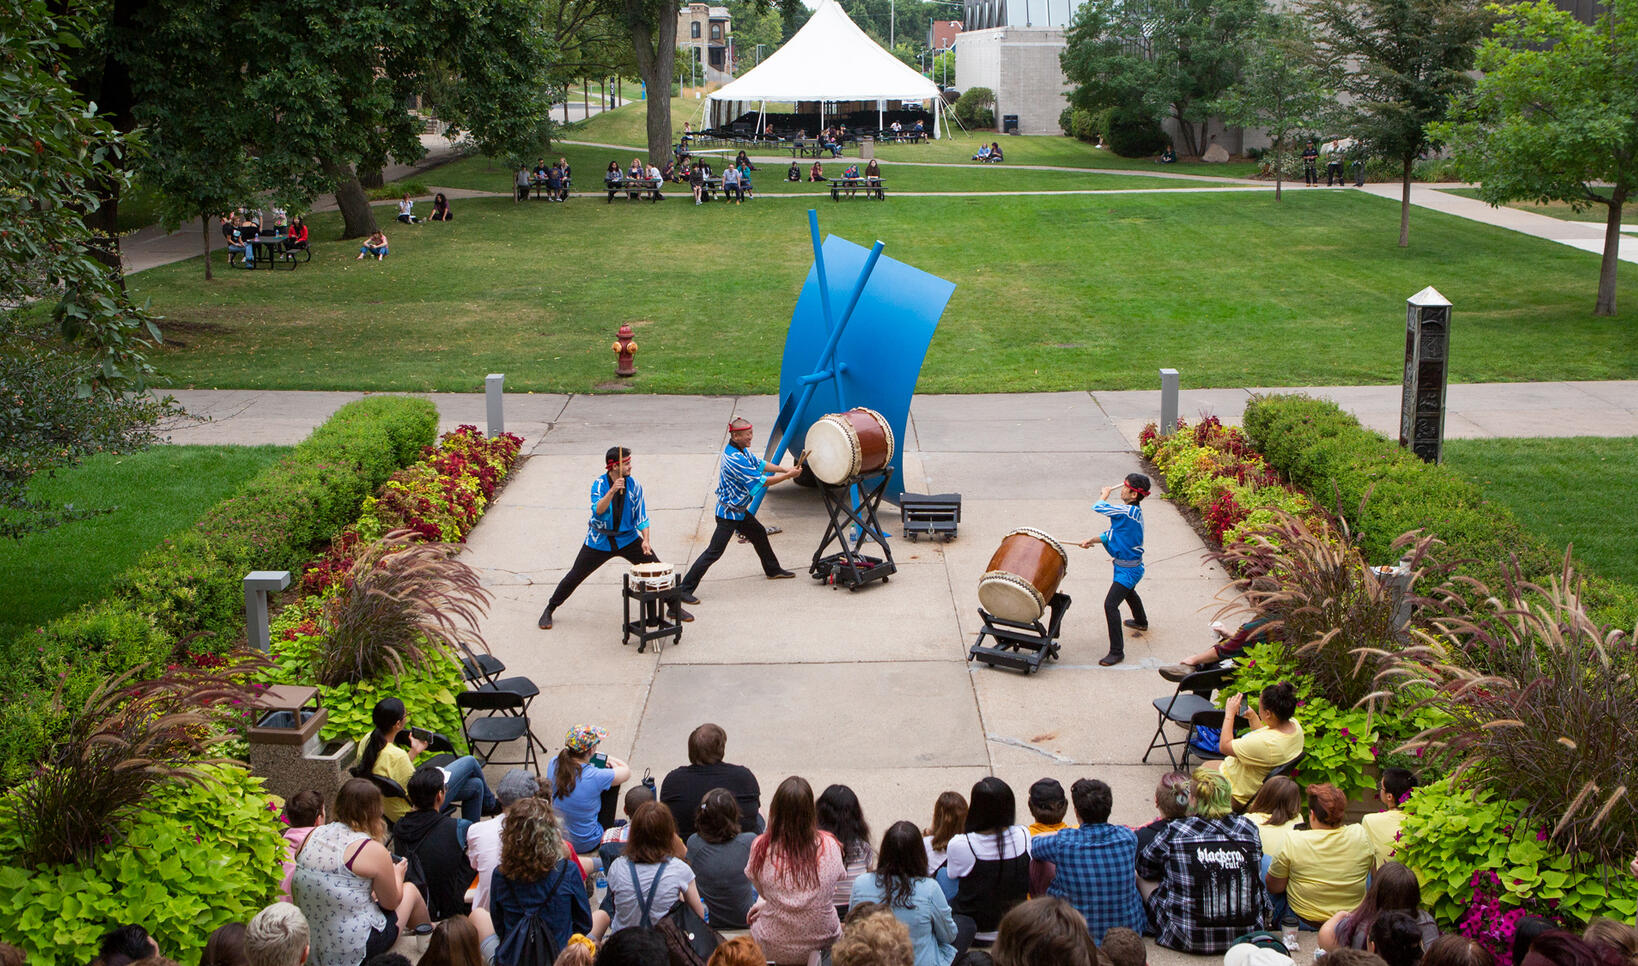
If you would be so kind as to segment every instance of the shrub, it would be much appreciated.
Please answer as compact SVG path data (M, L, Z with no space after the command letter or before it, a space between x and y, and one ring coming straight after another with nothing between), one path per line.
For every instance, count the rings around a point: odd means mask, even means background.
M159 785L143 808L125 815L117 833L121 848L102 850L87 864L58 864L31 868L17 861L20 831L9 819L16 812L0 808L0 939L22 948L32 963L89 962L97 953L98 940L113 922L143 923L162 949L187 966L195 965L208 934L227 922L245 922L275 897L285 850L276 811L258 779L237 767L199 766L198 781Z
M954 105L953 111L959 120L968 127L988 129L995 127L995 117L993 109L995 102L995 96L993 90L983 87L973 87L963 92Z
M1160 153L1170 142L1155 117L1140 106L1130 105L1118 108L1110 120L1107 142L1111 150L1117 155L1130 158L1151 156Z
M1066 134L1089 143L1095 143L1098 136L1095 114L1083 108L1066 108L1060 117L1060 125Z

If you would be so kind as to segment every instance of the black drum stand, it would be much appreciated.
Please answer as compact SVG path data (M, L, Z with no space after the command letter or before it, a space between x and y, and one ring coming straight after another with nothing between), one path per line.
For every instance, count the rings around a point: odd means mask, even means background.
M991 667L1003 667L1021 670L1026 674L1039 669L1045 659L1058 660L1060 656L1059 636L1063 619L1071 600L1067 594L1055 593L1048 603L1048 619L1044 627L1039 619L1027 623L998 618L979 607L983 627L969 651L969 660L975 660ZM994 646L983 646L986 636L994 638Z
M891 466L837 485L819 484L830 520L819 548L815 552L808 572L813 578L834 585L843 585L853 592L864 584L877 580L886 581L896 570L887 540L878 521L877 511L892 473ZM861 553L866 541L874 542L880 549L881 557ZM855 507L851 498L851 487L857 485L860 496L859 507ZM847 530L851 526L857 529L856 535L850 540ZM836 552L826 553L833 542L839 546Z
M681 605L680 599L681 587L677 584L665 589L654 590L640 584L634 584L629 573L623 576L623 603L622 644L627 646L634 635L638 641L638 653L643 653L650 642L654 643L657 654L663 646L664 639L669 637L674 645L679 644L683 626L676 615ZM636 619L632 615L634 601L638 606Z

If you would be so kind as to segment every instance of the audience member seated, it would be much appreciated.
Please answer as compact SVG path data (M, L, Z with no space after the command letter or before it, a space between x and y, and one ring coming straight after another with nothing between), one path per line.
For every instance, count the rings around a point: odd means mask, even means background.
M1280 775L1266 781L1244 810L1246 817L1259 827L1263 854L1261 871L1265 875L1274 857L1281 853L1289 832L1297 827L1302 820L1302 800L1300 787L1291 779Z
M989 161L991 163L1000 163L1004 161L1004 155L1003 150L997 142L991 142Z
M426 743L411 731L408 750L396 743L396 738L408 725L408 713L402 701L396 698L384 698L372 710L373 729L352 771L353 775L360 778L373 774L390 779L406 790L414 771L413 760L426 751ZM461 802L462 817L469 822L477 822L487 810L494 812L499 808L485 781L480 763L470 755L456 759L444 767L447 777L446 798ZM412 808L408 799L395 797L386 802L385 813L388 822L395 823ZM385 254L386 242L381 236L381 252Z
M1378 867L1372 875L1364 899L1349 912L1336 914L1329 918L1319 931L1318 943L1320 948L1328 952L1344 946L1366 950L1374 922L1389 912L1402 912L1412 917L1421 930L1421 944L1425 948L1438 938L1439 930L1432 916L1421 907L1420 887L1415 874L1402 863L1390 861Z
M1233 723L1241 712L1242 695L1236 693L1227 700L1224 715L1225 725L1221 730L1219 749L1226 759L1206 762L1206 767L1220 770L1230 781L1236 805L1244 806L1261 786L1269 771L1297 757L1304 748L1304 735L1301 725L1293 719L1297 703L1295 689L1288 681L1265 686L1260 696L1257 710L1243 709L1253 728L1240 738L1233 738Z
M1188 775L1181 772L1172 772L1162 776L1156 787L1154 799L1159 816L1147 824L1135 829L1140 853L1168 824L1187 815L1190 793L1190 780Z
M302 218L298 217L291 222L284 245L285 251L305 250L309 248L309 230Z
M381 792L367 779L353 778L346 781L336 795L334 821L309 833L296 857L297 868L292 879L292 896L309 923L313 959L321 963L353 963L391 949L401 928L412 929L429 921L424 901L416 887L405 882L406 860L394 861L384 845L386 833Z
M283 863L284 873L280 889L280 899L289 901L291 877L295 867L294 858L308 834L315 828L325 824L323 797L315 790L302 790L287 800L283 816L286 826L282 834L286 844L286 858Z
M1169 143L1163 150L1159 158L1160 163L1166 164L1175 163L1177 159L1172 146Z
M1250 645L1261 642L1266 636L1266 626L1272 618L1266 617L1257 617L1244 623L1231 635L1219 624L1214 624L1212 629L1218 640L1209 648L1198 654L1193 655L1176 664L1161 667L1159 674L1167 680L1177 682L1196 671L1216 665L1223 661L1238 659Z
M432 213L430 217L432 221L444 222L451 221L453 217L446 194L437 191L432 204Z
M402 223L414 225L420 223L420 219L413 214L413 202L406 192L398 204L398 214L395 219Z
M787 172L785 178L786 182L799 183L802 179L801 171L797 162L793 159Z
M489 966L495 959L498 943L488 912L476 908L468 915L456 915L439 923L430 936L425 950L416 966Z
M1085 920L1068 902L1054 897L1044 897L1023 902L1009 911L1000 923L992 954L995 966L1041 966L1049 963L1055 966L1099 966L1101 960Z
M254 247L244 234L242 229L235 227L230 232L227 247L230 265L234 254L240 255L244 266L248 268L254 268Z
M865 167L864 175L867 181L872 184L879 184L881 180L881 172L879 164L875 158L871 158Z
M1027 806L1033 820L1027 828L1032 839L1039 835L1053 833L1071 827L1064 819L1068 810L1068 801L1061 783L1051 778L1043 778L1032 784L1028 793Z
M755 170L747 163L743 163L737 166L739 172L741 193L743 198L748 199L754 197L754 193L750 171Z
M841 935L831 950L831 962L836 966L911 966L915 961L911 938L905 925L882 905L867 902L843 924Z
M1333 785L1321 784L1308 787L1309 828L1289 831L1282 852L1273 859L1265 880L1270 892L1283 896L1304 928L1316 930L1331 916L1354 909L1365 897L1367 880L1374 866L1374 853L1363 830L1357 825L1344 825L1347 798ZM1276 915L1284 920L1282 905L1276 902Z
M478 874L466 857L467 832L471 822L441 813L445 798L445 780L442 770L432 766L422 766L416 770L409 782L408 791L413 810L395 825L393 835L396 851L411 861L409 880L420 889L428 907L429 916L435 921L468 912L464 894Z
M757 170L755 166L750 162L746 151L742 149L738 153L733 164L742 169Z
M722 192L725 200L732 200L736 205L744 201L740 185L740 174L738 168L731 165L725 169L722 182Z
M1404 819L1403 804L1416 786L1416 777L1407 769L1394 767L1384 769L1379 780L1377 796L1379 802L1385 807L1383 811L1362 816L1361 823L1372 845L1379 865L1391 861L1396 850L1400 829Z
M826 180L823 171L822 165L820 161L816 160L809 169L808 182L822 182Z
M860 172L856 163L848 165L845 169L842 176L843 180L852 183L857 183L860 179Z
M696 163L690 168L689 180L693 193L696 206L705 202L705 189L706 175L704 165L700 163Z
M601 947L596 957L596 966L669 966L670 958L666 939L655 929L634 927L615 934Z
M1233 814L1230 787L1224 776L1201 769L1191 778L1188 814L1164 828L1136 859L1137 877L1157 885L1147 899L1151 918L1159 926L1158 944L1192 954L1218 954L1226 952L1238 937L1266 925L1272 912L1259 869L1262 849L1257 827L1244 816Z
M490 906L490 892L493 873L500 861L502 835L506 819L506 810L519 800L536 796L539 791L538 778L531 772L520 767L507 771L493 791L502 813L474 824L466 829L466 857L478 876L472 906L488 910Z
M1583 933L1583 939L1591 946L1605 953L1612 954L1621 966L1631 966L1638 961L1638 931L1633 925L1606 918L1594 918Z
M931 824L923 830L923 845L926 852L929 872L939 881L947 899L955 896L955 887L944 873L947 861L947 848L950 838L963 833L968 807L966 800L960 793L952 790L941 793L935 802Z
M657 200L663 200L663 195L660 190L666 180L660 169L652 163L648 166L646 175L653 191L653 197ZM565 199L567 196L567 192L565 192Z
M694 817L706 794L716 788L726 789L735 797L740 809L740 826L742 831L761 832L764 826L760 814L760 787L754 774L745 766L725 762L726 732L715 723L705 723L694 729L687 739L688 765L678 767L666 774L660 786L660 801L670 809L680 834L685 839L692 834Z
M560 949L568 945L571 935L591 932L593 919L580 869L566 849L552 806L546 799L531 796L520 798L509 806L501 833L501 853L490 887L489 898L495 933L500 937L501 963L510 963L522 945L532 920L551 933Z
M611 793L608 815L613 818L612 802L617 799L618 789L631 775L628 764L617 759L596 754L596 748L608 732L597 726L577 725L568 729L564 741L564 747L548 765L545 779L552 792L552 803L561 821L568 841L582 857L583 868L587 865L599 846L604 829L600 817L604 810L604 794Z
M747 873L759 896L749 914L751 932L771 962L785 966L805 966L811 952L829 950L841 931L833 900L835 886L845 873L840 843L817 828L816 807L810 784L796 775L781 782L770 803L767 830L754 841Z
M761 948L751 936L744 935L726 939L712 954L706 966L766 966L767 959Z
M951 904L958 930L957 949L963 951L974 942L986 945L993 941L1002 916L1012 907L1026 899L1029 882L1029 839L1026 827L1016 824L1016 806L1013 791L1003 780L992 776L980 780L971 789L964 833L950 839L947 848L947 876L958 888Z
M99 962L104 966L126 966L159 953L157 945L141 925L125 924L114 928L102 936L99 946Z
M1415 915L1399 911L1381 912L1370 927L1368 949L1379 956L1390 966L1418 966L1424 951L1423 931Z
M757 896L745 872L757 832L741 830L741 809L732 792L725 788L716 788L706 793L696 812L693 832L687 840L686 862L694 870L699 893L713 926L720 929L748 929L748 913Z
M1461 935L1450 934L1440 936L1423 954L1421 966L1495 966L1495 957L1490 951L1477 941Z
M661 179L666 183L677 181L677 166L674 160L668 160L661 172Z
M368 255L373 255L377 261L382 260L389 252L388 242L385 234L378 229L368 237L356 259L361 261Z
M1130 829L1107 821L1112 809L1112 792L1105 782L1080 778L1071 787L1070 794L1080 826L1035 839L1029 844L1032 860L1055 863L1056 871L1047 887L1047 895L1065 899L1085 918L1094 943L1100 942L1108 928L1121 925L1142 933L1146 925L1142 899L1132 872L1137 862L1136 834Z
M1521 965L1529 952L1535 939L1541 935L1556 928L1556 924L1540 916L1528 915L1515 920L1513 939L1511 945L1511 963L1515 966Z
M641 158L634 157L632 162L627 172L628 176L632 179L639 179L643 178L646 171L646 167Z
M1103 960L1110 966L1147 966L1147 951L1142 937L1134 931L1121 927L1114 927L1107 931L1099 948Z
M956 926L945 893L928 874L926 852L916 825L907 821L900 821L891 826L884 836L874 872L861 875L852 883L849 906L855 908L864 903L880 903L907 927L914 950L914 966L949 966L955 956Z
M547 191L546 196L548 202L561 202L566 196L563 187L563 176L561 168L555 165L548 169L546 180Z
M308 923L300 909L291 903L280 901L266 907L253 916L246 927L244 936L245 956L249 966L302 966L309 957L310 936Z
M631 833L624 852L606 871L609 892L615 905L612 920L604 910L595 911L592 938L600 941L607 931L618 932L633 925L647 927L659 922L678 901L686 902L701 918L705 916L693 870L674 854L676 831L669 809L657 802L648 802L638 807L631 821Z
M977 152L971 159L982 163L988 163L991 155L991 150L988 144L981 144Z
M842 848L845 873L835 886L833 901L837 907L838 917L844 916L849 906L852 886L857 877L871 870L874 866L876 854L869 840L870 831L857 796L848 786L836 784L827 787L816 802L816 821L819 829L833 836Z
M207 939L201 955L199 966L246 966L247 960L245 941L246 927L243 923L231 922L215 929Z

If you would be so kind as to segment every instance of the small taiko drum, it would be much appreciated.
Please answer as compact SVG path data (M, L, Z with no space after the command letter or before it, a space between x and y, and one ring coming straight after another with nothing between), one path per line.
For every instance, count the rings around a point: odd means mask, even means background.
M861 407L841 413L827 415L817 420L807 432L804 445L807 452L806 465L821 482L838 485L886 467L894 456L894 435L886 419L876 411Z
M1039 620L1067 572L1068 558L1062 546L1048 534L1032 528L1020 528L1012 531L1002 540L979 582L978 594L981 607L990 614L1001 619L1023 623Z
M669 590L677 584L677 577L673 565L660 562L638 563L632 565L631 575L633 585L639 589L650 591Z

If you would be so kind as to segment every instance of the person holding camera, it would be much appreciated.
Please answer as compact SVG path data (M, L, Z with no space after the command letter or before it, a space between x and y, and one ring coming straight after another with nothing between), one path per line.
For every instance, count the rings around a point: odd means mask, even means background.
M382 699L372 710L373 729L351 774L362 779L371 774L390 779L406 790L414 773L414 760L426 751L432 733L411 729L404 744L396 741L409 726L408 713L403 701L395 697ZM443 767L446 797L461 802L462 817L469 822L478 822L486 812L499 812L499 804L487 786L480 763L470 755L456 759ZM395 824L412 810L409 798L396 796L384 800L384 813L387 821Z
M1226 756L1223 760L1203 762L1205 768L1219 770L1231 783L1234 804L1243 807L1258 791L1271 770L1296 758L1303 751L1305 738L1302 726L1293 718L1298 703L1293 684L1284 681L1266 686L1258 697L1257 710L1244 709L1252 729L1238 739L1234 737L1234 723L1247 696L1237 693L1229 697L1224 710L1224 725L1220 733L1219 750Z
M577 853L588 857L596 854L606 824L613 820L619 787L631 777L630 767L623 761L596 752L597 747L607 735L606 729L589 725L576 725L567 730L564 747L548 765L545 777L566 837Z

